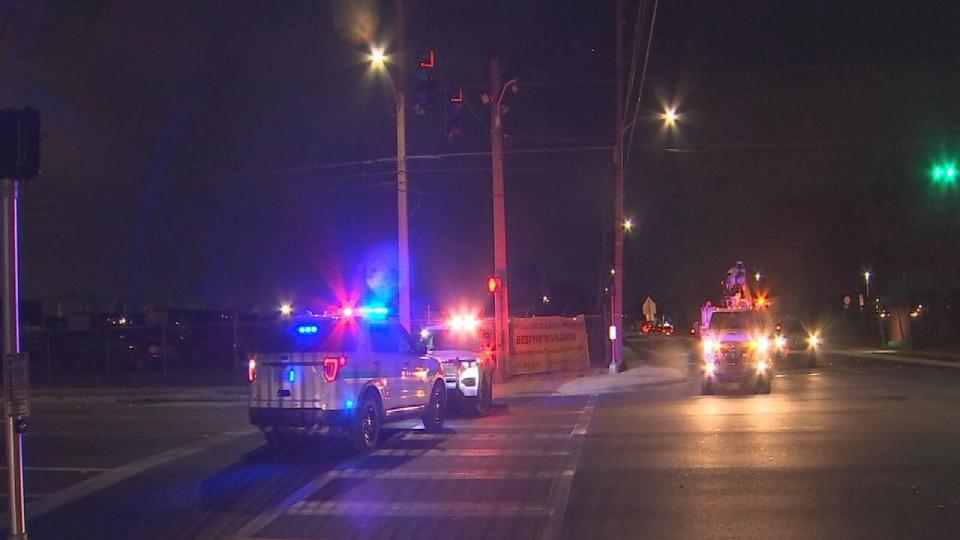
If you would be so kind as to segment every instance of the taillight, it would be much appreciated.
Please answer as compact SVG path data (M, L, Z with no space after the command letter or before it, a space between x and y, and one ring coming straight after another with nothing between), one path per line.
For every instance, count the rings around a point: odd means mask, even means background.
M248 362L248 382L253 383L256 379L256 362L254 358L250 358Z
M344 357L326 357L323 362L324 377L327 382L335 382L340 371L346 364L347 359Z

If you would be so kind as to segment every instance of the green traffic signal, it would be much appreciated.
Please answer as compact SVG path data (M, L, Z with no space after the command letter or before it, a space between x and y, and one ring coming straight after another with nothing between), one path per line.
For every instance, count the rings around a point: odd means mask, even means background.
M938 184L949 184L951 185L956 183L958 174L958 168L956 162L949 162L943 161L933 165L930 174L933 181Z

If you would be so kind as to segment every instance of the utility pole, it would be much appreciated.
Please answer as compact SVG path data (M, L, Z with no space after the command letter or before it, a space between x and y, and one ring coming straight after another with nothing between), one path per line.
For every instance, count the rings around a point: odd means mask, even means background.
M506 87L501 84L501 75L498 57L492 56L489 61L492 176L495 274L499 279L498 289L495 299L496 318L501 322L497 337L498 355L498 374L502 381L508 376L507 364L509 361L510 335L506 231L505 222L505 198L502 147L503 137L501 114L501 103Z
M395 87L397 135L397 186L398 208L398 265L399 291L399 315L400 323L407 331L411 331L411 298L410 275L408 204L406 139L405 134L405 80L403 68L404 64L404 17L403 0L396 0L397 48L399 57Z
M19 319L19 265L18 180L4 179L0 181L2 196L0 220L2 224L2 260L0 266L3 281L2 288L2 309L5 399L6 403L6 450L8 493L9 539L27 539L24 500L22 433L24 424L22 416L29 412L26 399L22 399L24 409L15 412L13 392L25 391L24 384L15 384L13 379L28 377L28 365L25 357L21 355Z
M614 34L615 38L614 50L615 78L613 122L614 134L613 166L614 172L614 210L613 214L614 238L613 294L611 304L611 326L609 335L612 349L611 362L609 368L610 373L618 373L622 368L623 326L623 211L624 185L623 156L623 111L624 107L623 70L623 0L614 0L615 6Z

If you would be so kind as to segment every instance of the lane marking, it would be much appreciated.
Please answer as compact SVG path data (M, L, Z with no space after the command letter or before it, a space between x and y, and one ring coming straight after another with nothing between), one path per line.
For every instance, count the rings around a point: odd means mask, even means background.
M553 510L548 519L547 524L540 537L545 540L552 540L560 537L573 480L585 439L595 408L598 394L592 394L585 405L578 420L571 433L572 439L570 445L570 451L563 469L563 473L555 479L551 487L548 499Z
M564 432L550 433L533 433L529 434L519 433L502 433L490 432L488 433L451 433L447 434L443 433L406 433L398 439L405 440L455 440L490 441L519 440L542 439L568 439L570 435Z
M74 472L83 474L88 473L100 473L111 470L107 468L87 467L57 467L35 466L28 466L24 468L28 471L49 472ZM0 467L0 471L6 471L7 467Z
M382 449L373 451L370 455L379 457L386 456L439 456L462 457L494 457L517 456L533 456L537 457L548 456L570 456L570 450L538 449L455 449L434 448L432 449Z
M239 539L253 538L263 529L286 513L288 508L302 501L336 478L330 470L323 473L313 480L308 482L266 512L260 513L237 530L233 537ZM349 470L359 465L367 459L368 455L358 455L338 465Z
M454 470L409 470L377 469L350 469L348 470L339 470L328 473L335 478L381 480L515 480L519 479L540 480L552 479L568 471L554 470L541 470L537 471L523 470L472 470L468 471Z
M497 518L531 516L548 516L552 513L548 507L536 504L485 502L455 502L449 501L427 502L375 502L353 501L342 502L328 501L311 501L305 500L293 505L286 515L329 516L358 515L363 516L398 517L420 516L431 517L493 517Z
M237 437L236 435L220 435L213 437L207 438L199 442L186 445L105 471L89 479L79 482L40 500L27 504L26 513L33 518L40 516L114 485L143 472L189 456L226 442ZM252 434L257 430L251 428L245 433Z

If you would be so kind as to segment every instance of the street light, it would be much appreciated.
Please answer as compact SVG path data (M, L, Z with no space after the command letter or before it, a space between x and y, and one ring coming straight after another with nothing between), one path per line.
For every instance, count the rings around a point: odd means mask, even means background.
M632 231L633 227L633 223L632 219L628 218L626 219L625 219L623 223L623 227L624 231L628 232Z
M865 284L866 296L868 300L870 296L870 288L869 290L870 284L871 272L868 270L863 273Z
M760 281L762 276L760 272L758 271L754 274L755 280L758 284Z
M398 314L401 326L411 331L410 257L409 250L409 220L407 188L407 161L405 119L405 102L404 83L402 73L398 76L395 83L385 68L388 57L383 46L372 46L368 59L373 70L387 72L387 78L393 92L396 110L397 182L398 232ZM398 50L403 50L402 29L398 34ZM398 21L403 19L398 13Z
M372 46L368 58L371 65L376 71L384 68L387 58L383 47L377 46Z
M289 317L292 313L292 307L290 303L283 303L280 307L280 313L285 317Z

